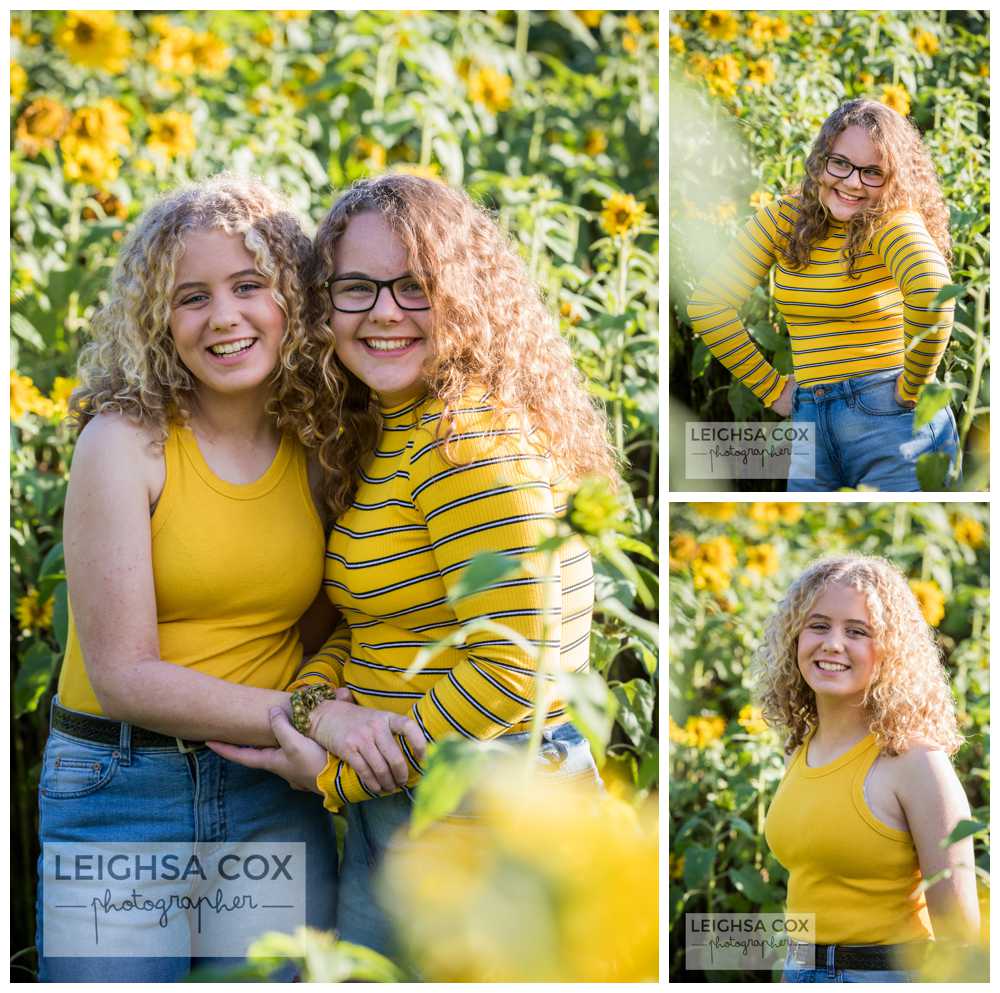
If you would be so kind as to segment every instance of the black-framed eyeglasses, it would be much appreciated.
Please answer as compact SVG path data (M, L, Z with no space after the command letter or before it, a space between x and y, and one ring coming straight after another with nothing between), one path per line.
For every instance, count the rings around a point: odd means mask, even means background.
M373 309L383 288L388 288L393 300L402 310L421 311L430 309L431 304L421 282L411 275L404 275L391 280L378 280L367 278L343 277L331 280L328 285L330 297L334 309L342 312L355 313L367 312Z
M871 188L879 188L884 184L886 177L883 171L878 166L859 166L854 164L849 160L839 155L826 155L826 171L832 176L839 179L847 179L857 170L861 183Z

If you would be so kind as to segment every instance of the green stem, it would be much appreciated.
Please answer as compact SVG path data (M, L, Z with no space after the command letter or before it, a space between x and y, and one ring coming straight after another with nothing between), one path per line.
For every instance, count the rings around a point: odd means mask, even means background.
M618 451L624 449L624 415L622 401L620 397L625 356L626 332L622 327L613 360L612 390L615 396L614 405L614 430L615 444ZM627 304L627 286L630 240L626 234L620 237L618 277L614 308L615 316L625 315Z
M519 10L517 13L517 23L515 43L515 51L518 58L518 65L519 69L523 70L524 64L528 49L528 38L530 26L530 11L526 10Z

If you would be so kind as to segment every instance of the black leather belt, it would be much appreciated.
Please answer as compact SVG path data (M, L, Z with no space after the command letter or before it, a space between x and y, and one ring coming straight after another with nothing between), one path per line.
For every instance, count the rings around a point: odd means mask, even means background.
M792 946L793 955L797 961L800 950L807 954L810 947L814 953L814 963L813 968L820 969L827 967L829 947L834 947L833 970L873 970L878 971L911 969L918 965L920 956L927 950L928 942L912 942L903 944L859 946L841 945L809 945L804 943L794 942Z
M65 709L57 703L52 708L51 728L76 738L108 745L118 745L121 740L122 722ZM189 741L155 732L135 725L131 725L130 741L133 748L173 748L181 752L186 752L205 747L203 742Z

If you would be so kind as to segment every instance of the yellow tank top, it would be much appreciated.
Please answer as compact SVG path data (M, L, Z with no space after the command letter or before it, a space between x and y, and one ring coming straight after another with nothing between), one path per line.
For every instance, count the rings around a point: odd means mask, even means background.
M789 872L787 914L815 913L818 944L891 944L933 937L925 899L917 891L922 879L911 833L887 826L875 817L864 798L864 781L880 750L871 734L832 762L812 769L805 763L811 731L785 774L767 814L764 835L774 855Z
M309 490L305 452L296 440L283 435L277 454L265 474L250 484L234 484L218 478L208 466L190 429L172 425L164 446L165 484L151 520L152 563L156 598L160 658L232 682L263 688L284 688L294 676L303 655L296 622L314 600L322 581L325 544L323 528ZM58 688L61 705L97 715L102 712L89 681L71 610L67 646Z

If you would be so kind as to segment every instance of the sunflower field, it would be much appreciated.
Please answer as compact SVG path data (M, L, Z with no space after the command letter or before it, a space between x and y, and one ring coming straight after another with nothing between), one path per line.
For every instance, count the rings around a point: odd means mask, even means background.
M625 459L625 525L599 496L580 495L577 510L598 516L593 533L603 533L591 667L601 676L592 709L607 746L604 777L633 810L654 801L657 776L655 528L658 514L657 361L657 234L658 20L656 12L552 11L504 12L197 11L154 13L119 11L14 11L11 15L11 676L14 723L12 737L12 941L15 979L33 975L34 863L37 856L36 787L49 703L66 638L67 601L60 525L75 434L65 419L78 352L103 295L119 243L139 213L165 189L224 170L255 174L288 195L312 227L353 180L387 171L409 172L463 186L492 210L517 243L610 420L614 443ZM636 858L653 898L636 900L646 920L617 919L619 932L645 935L606 975L584 951L606 936L577 930L575 943L555 943L542 972L553 977L651 979L656 973L655 828L635 820L636 846L608 848L608 875L632 878ZM577 894L584 902L604 899L596 883ZM608 538L613 517L621 540ZM607 923L595 913L585 927Z
M864 97L881 101L915 122L930 152L951 216L951 274L956 310L952 337L937 375L956 413L964 459L963 489L987 490L989 424L988 318L989 312L989 14L984 11L687 11L671 14L669 43L671 119L670 154L670 371L675 430L683 431L683 420L733 421L777 419L711 355L691 330L685 307L696 284L752 213L802 181L806 155L826 117L845 100ZM790 338L765 286L755 290L742 313L753 340L781 373L791 372ZM682 435L673 447L683 453Z
M762 831L766 811L785 770L780 737L765 724L750 691L751 661L774 606L807 565L826 554L850 552L884 556L902 569L942 649L965 743L953 760L979 829L974 837L985 941L988 932L989 714L989 505L976 503L714 503L671 504L669 569L670 656L669 719L670 833L669 880L670 974L672 978L760 981L767 973L684 974L684 913L722 912L782 912L788 875L767 848ZM974 973L984 962L971 960L956 967Z

